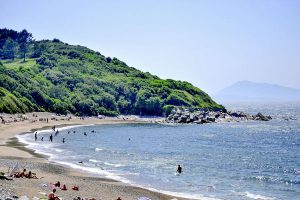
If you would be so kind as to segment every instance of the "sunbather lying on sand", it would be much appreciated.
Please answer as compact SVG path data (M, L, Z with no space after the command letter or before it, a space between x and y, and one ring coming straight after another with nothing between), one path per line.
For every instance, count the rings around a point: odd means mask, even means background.
M13 177L17 178L21 178L25 177L26 168L25 170L24 168L22 172L18 172L13 175Z
M31 179L38 179L36 175L34 175L30 170L28 174L25 174L25 177Z

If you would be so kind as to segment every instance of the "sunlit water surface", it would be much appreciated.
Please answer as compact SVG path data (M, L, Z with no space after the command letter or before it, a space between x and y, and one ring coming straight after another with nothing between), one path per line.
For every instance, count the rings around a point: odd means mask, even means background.
M111 178L135 185L179 196L194 198L208 197L218 199L246 200L251 199L282 199L296 200L300 199L300 103L272 104L244 104L228 104L227 108L245 111L253 114L259 112L271 115L274 119L268 122L261 122L253 121L234 123L223 123L200 125L169 125L147 124L108 125L84 126L61 128L53 143L48 142L51 130L38 133L38 142L34 141L33 133L19 136L20 141L27 143L29 148L34 149L38 152L50 156L50 160L75 168L83 170L99 176ZM183 172L179 177L175 173L177 164L182 164ZM65 138L66 142L62 144L62 138ZM83 136L85 131L88 136ZM44 136L44 141L39 140Z

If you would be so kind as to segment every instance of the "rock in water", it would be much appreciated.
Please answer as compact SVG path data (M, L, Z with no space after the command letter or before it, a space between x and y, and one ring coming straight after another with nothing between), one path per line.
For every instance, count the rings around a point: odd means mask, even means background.
M254 121L255 120L262 121L268 121L272 119L272 117L270 116L265 116L261 113L257 113L257 114L253 116Z

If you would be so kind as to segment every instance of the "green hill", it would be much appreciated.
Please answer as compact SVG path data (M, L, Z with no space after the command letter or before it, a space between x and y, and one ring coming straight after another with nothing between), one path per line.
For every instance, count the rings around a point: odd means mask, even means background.
M195 108L201 108L218 110L224 108L217 104L203 91L189 83L184 81L164 80L147 72L146 73L129 66L116 58L105 57L99 53L82 46L66 44L57 39L36 41L32 39L32 35L25 30L19 32L7 29L0 29L0 112L13 113L20 113L32 111L47 111L65 114L69 112L79 115L93 115L102 114L107 115L128 114L161 115L168 111L175 106L181 106Z

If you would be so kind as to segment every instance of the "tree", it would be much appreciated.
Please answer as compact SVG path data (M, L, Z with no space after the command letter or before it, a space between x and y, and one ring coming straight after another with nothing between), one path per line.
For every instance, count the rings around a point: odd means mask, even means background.
M112 61L113 60L109 57L107 57L106 60L107 63L111 63Z
M25 29L21 31L18 36L18 40L17 40L20 45L20 51L22 55L23 59L23 62L25 62L26 52L27 54L28 49L28 45L32 40L33 38L31 33L27 32L27 30Z
M142 113L140 114L153 115L160 115L162 112L161 108L162 104L162 103L159 97L155 97L153 93L149 90L146 89L146 90L143 89L139 91L137 95L136 108Z
M46 46L46 45L42 43L41 44L37 43L34 43L33 50L33 52L31 56L33 58L37 58L41 56L43 52L44 50L45 52Z
M16 41L16 40L18 37L18 33L17 31L4 28L5 29L0 29L0 48L2 48L5 42L8 38L10 38L15 41Z
M2 53L2 57L5 59L10 59L14 60L16 52L17 52L17 46L18 46L16 42L10 38L8 38L5 42L3 46Z

